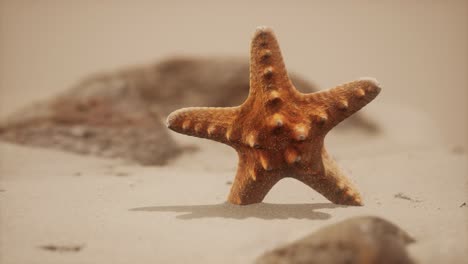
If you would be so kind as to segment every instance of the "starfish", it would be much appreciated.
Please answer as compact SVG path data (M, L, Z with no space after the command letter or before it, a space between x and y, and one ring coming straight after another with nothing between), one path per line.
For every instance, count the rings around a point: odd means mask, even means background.
M286 177L292 177L311 187L333 203L348 205L362 205L362 200L358 191L340 170L334 160L327 152L324 146L324 138L329 131L342 121L365 106L379 94L381 88L375 79L367 78L343 84L329 90L306 94L300 93L290 81L276 36L270 28L261 27L256 30L251 43L250 66L250 88L248 97L241 106L223 108L207 107L192 107L180 109L171 113L167 119L167 126L173 131L192 136L209 139L229 145L237 151L239 159L237 173L228 198L229 203L244 205L262 202L269 190L280 180Z

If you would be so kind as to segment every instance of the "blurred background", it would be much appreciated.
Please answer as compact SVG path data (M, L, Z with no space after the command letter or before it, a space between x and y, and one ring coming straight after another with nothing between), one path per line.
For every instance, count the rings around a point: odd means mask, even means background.
M98 71L118 69L130 65L153 62L174 54L201 55L233 55L248 56L250 39L257 25L267 25L273 27L279 39L288 68L313 81L323 89L364 76L372 76L379 80L384 89L377 101L369 106L368 112L378 105L389 105L396 110L410 108L420 112L440 130L427 132L440 134L445 143L467 145L468 53L468 1L292 1L287 4L283 1L27 1L0 0L0 118L35 100L48 98L78 82L81 78ZM407 129L398 122L412 117L403 115L392 119L390 126L402 126L401 131Z

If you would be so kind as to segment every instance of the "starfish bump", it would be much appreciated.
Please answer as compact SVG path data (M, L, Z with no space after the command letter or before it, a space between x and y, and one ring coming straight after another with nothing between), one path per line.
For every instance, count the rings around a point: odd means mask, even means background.
M171 113L167 119L167 126L174 131L184 134L213 140L229 145L237 151L239 158L237 173L228 198L231 203L243 205L261 202L272 187L280 180L286 177L292 177L304 183L317 191L333 203L349 205L362 205L361 196L357 190L339 169L336 163L328 154L324 146L324 138L333 127L366 105L378 95L381 89L379 83L374 79L367 78L343 84L329 90L306 94L300 93L290 81L276 37L271 29L263 27L257 29L251 43L250 66L250 89L248 98L241 106L226 108L184 108Z

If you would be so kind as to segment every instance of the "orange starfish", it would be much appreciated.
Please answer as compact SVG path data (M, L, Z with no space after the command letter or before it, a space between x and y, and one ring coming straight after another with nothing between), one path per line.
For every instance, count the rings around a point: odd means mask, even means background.
M263 27L256 30L251 44L250 67L250 92L245 102L241 106L226 108L196 107L179 109L170 114L167 119L167 126L174 131L188 135L214 140L229 145L237 151L239 157L238 170L228 200L234 204L244 205L261 202L272 187L282 178L292 177L306 184L334 203L349 205L361 205L362 201L358 191L343 174L324 148L324 138L332 128L373 100L379 93L381 89L374 79L362 79L341 85L329 90L307 94L303 94L296 90L288 76L277 40L271 29Z

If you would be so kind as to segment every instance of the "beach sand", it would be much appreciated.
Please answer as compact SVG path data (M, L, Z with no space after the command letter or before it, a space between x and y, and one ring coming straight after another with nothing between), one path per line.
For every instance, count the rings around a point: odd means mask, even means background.
M297 181L286 179L276 185L260 205L234 206L225 203L237 165L237 154L228 147L214 142L170 133L179 142L200 147L199 151L185 154L162 167L144 167L120 160L108 160L57 151L0 143L0 263L249 263L264 252L309 234L325 226L353 216L372 215L382 217L396 224L415 238L416 242L408 246L409 254L420 263L461 263L468 259L468 201L467 134L468 6L467 1L451 1L447 3L408 3L397 6L390 2L370 5L358 1L340 5L331 3L303 4L287 8L277 4L270 5L269 12L261 12L265 3L219 5L209 2L186 4L140 4L119 2L112 6L88 2L69 4L43 1L27 4L20 1L0 1L0 117L5 116L36 100L47 98L73 85L82 77L94 72L152 60L179 53L247 55L250 37L256 26L266 24L275 29L283 49L287 65L325 88L366 75L376 77L383 85L382 94L363 110L381 125L382 133L371 136L357 129L332 131L326 139L327 148L362 193L365 206L348 207L331 204L316 192Z
M365 206L359 207L346 207L332 204L308 187L294 180L286 179L278 183L268 195L263 203L249 206L233 206L225 202L235 171L237 157L234 151L223 145L174 134L179 141L200 146L200 152L185 155L164 167L143 167L116 160L106 160L41 149L35 149L2 143L0 149L2 156L1 171L1 263L128 263L137 260L141 263L248 263L267 250L302 237L324 226L352 216L367 215L381 216L395 223L415 238L417 242L409 246L409 252L419 263L460 263L468 257L468 207L461 204L468 202L466 153L439 143L436 136L425 135L425 143L417 135L434 129L430 123L411 128L420 131L411 138L398 136L400 129L386 129L385 135L364 138L358 130L331 134L327 141L330 151L363 193ZM47 245L62 246L83 246L79 252L52 252L38 247ZM407 142L419 142L411 147Z

